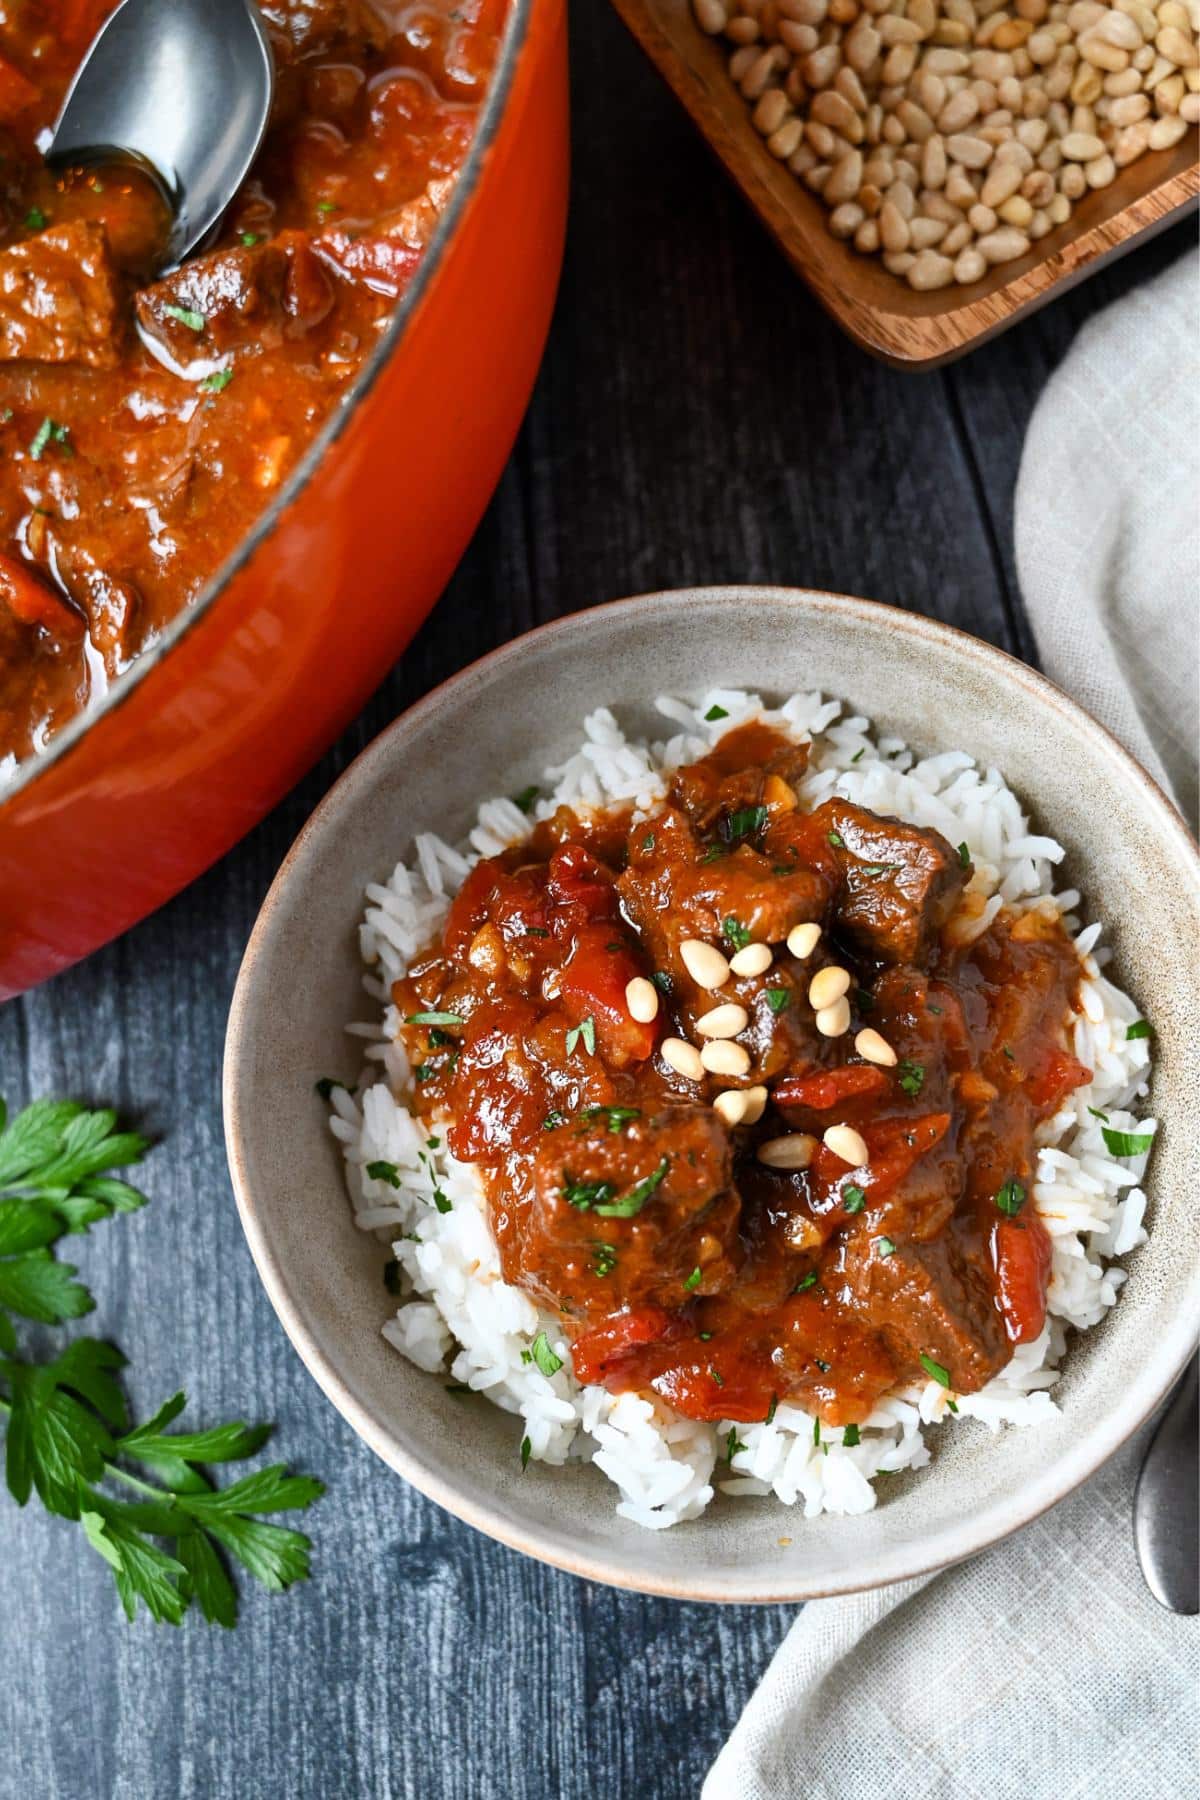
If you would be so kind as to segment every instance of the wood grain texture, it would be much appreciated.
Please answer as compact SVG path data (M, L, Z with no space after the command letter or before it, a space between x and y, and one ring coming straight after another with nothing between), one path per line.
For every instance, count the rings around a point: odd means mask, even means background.
M1173 149L1144 156L1120 172L1109 188L1086 195L1066 224L1049 233L1023 257L993 268L978 283L919 294L888 272L877 258L861 255L829 234L826 207L782 164L769 155L751 122L751 110L727 74L728 42L701 34L692 17L691 0L612 0L617 9L794 266L856 343L898 368L928 369L951 361L1003 331L1096 270L1195 210L1200 190L1197 131L1192 128Z
M276 1454L323 1477L331 1491L310 1517L317 1547L313 1583L281 1599L246 1591L241 1626L230 1636L190 1618L181 1631L123 1623L107 1574L73 1528L0 1500L0 1793L5 1800L323 1800L332 1796L434 1800L689 1800L791 1619L789 1610L684 1606L591 1587L523 1560L452 1520L383 1469L318 1393L276 1324L241 1237L223 1160L218 1084L224 1020L242 948L267 885L301 823L343 767L388 720L436 682L533 623L624 593L703 580L791 581L855 591L941 617L1030 658L1011 559L1011 497L1023 431L1036 395L1080 324L1106 300L1165 265L1186 240L1174 232L954 369L910 383L856 352L788 269L613 16L592 4L576 11L574 215L558 315L534 404L498 493L443 603L352 729L277 811L218 867L120 942L0 1013L0 1088L13 1101L62 1092L117 1105L163 1139L144 1167L152 1205L81 1240L77 1256L99 1300L90 1328L114 1337L131 1359L129 1387L140 1410L186 1385L198 1421L241 1415L277 1420Z

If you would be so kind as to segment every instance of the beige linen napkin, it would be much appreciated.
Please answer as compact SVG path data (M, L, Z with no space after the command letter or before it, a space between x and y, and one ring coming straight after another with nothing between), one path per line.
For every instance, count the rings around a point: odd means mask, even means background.
M1145 1430L1080 1491L1005 1543L942 1575L804 1607L707 1778L702 1800L1042 1800L1168 1800L1197 1793L1200 1620L1169 1616L1148 1595L1135 1558L1131 1522L1133 1485L1147 1435ZM1017 568L1045 671L1118 735L1193 816L1196 796L1198 633L1200 625L1200 374L1196 330L1197 258L1190 254L1161 277L1118 302L1084 329L1038 403L1029 429L1016 493Z

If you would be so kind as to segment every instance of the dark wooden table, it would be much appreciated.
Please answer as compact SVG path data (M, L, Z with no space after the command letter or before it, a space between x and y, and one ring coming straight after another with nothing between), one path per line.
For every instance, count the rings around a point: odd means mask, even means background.
M222 1149L219 1074L225 1016L242 949L264 892L299 826L349 760L408 703L484 651L553 616L628 593L713 580L792 582L868 595L945 619L1032 658L1012 563L1011 501L1025 426L1040 389L1084 319L1179 254L1189 227L1162 238L955 368L918 378L888 372L845 343L784 266L610 13L591 0L574 15L575 165L571 233L557 316L533 405L496 497L448 592L414 645L346 736L266 822L207 876L120 942L0 1013L0 1085L12 1102L58 1093L115 1104L162 1139L144 1167L151 1206L80 1241L78 1258L99 1301L91 1326L127 1351L130 1394L142 1409L185 1385L199 1420L244 1416L278 1421L277 1454L325 1479L330 1493L312 1514L316 1578L283 1598L246 1591L239 1628L126 1626L106 1572L74 1528L0 1500L0 1794L27 1799L294 1800L340 1795L492 1798L691 1796L790 1622L790 1610L684 1606L593 1587L530 1562L473 1533L386 1471L320 1395L288 1344L259 1285L237 1221Z

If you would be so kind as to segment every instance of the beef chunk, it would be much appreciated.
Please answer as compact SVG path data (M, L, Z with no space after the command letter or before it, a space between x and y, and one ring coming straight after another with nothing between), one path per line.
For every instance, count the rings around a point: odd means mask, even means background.
M47 229L29 240L0 251L0 360L24 359L52 363L77 363L100 369L116 367L121 353L120 294L103 227L95 222L79 221Z
M285 64L300 56L319 54L333 48L351 52L381 48L388 40L387 26L367 0L259 0L259 9L265 20L277 58Z
M957 851L940 833L878 815L842 799L832 799L811 815L836 851L842 886L834 905L838 926L870 954L888 962L922 964L934 937L953 911L971 873L970 863L963 865Z
M880 1255L878 1231L869 1224L843 1237L843 1267L847 1288L879 1333L905 1378L925 1380L929 1375L919 1360L923 1353L947 1369L953 1389L976 1392L1010 1360L1011 1350L994 1296L987 1246L979 1242L969 1246L963 1234L974 1228L959 1217L939 1237L927 1242L900 1242L892 1255Z
M300 233L287 233L272 241L248 247L224 248L193 260L136 296L136 312L143 332L163 349L174 363L185 366L196 360L208 360L250 344L276 345L285 336L298 336L318 323L332 305L332 290L327 277Z
M595 1110L545 1134L535 1153L535 1202L525 1220L526 1238L522 1247L523 1285L536 1285L552 1300L590 1295L598 1282L607 1308L657 1303L675 1307L685 1292L713 1293L732 1282L739 1202L732 1184L729 1134L709 1107L673 1103L651 1115L624 1119L608 1110ZM698 1267L702 1277L685 1286Z
M331 223L314 238L314 246L319 255L341 275L386 298L395 299L404 291L421 261L422 255L456 187L454 177L432 179L420 195L362 230Z

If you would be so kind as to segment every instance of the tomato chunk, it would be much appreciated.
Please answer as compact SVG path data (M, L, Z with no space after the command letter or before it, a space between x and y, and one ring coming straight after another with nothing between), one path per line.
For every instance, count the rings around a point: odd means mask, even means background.
M85 635L86 623L82 615L38 577L16 560L0 553L0 598L18 620L25 624L41 626L59 636L75 641Z
M996 1270L999 1302L1009 1340L1014 1344L1030 1342L1038 1336L1044 1327L1046 1311L1046 1296L1051 1260L1051 1241L1045 1226L1033 1211L1026 1208L1020 1219L1002 1219L993 1227L992 1254Z
M781 1107L799 1107L817 1110L826 1110L848 1099L858 1099L882 1093L888 1088L888 1076L882 1068L864 1064L849 1064L841 1067L811 1075L788 1077L778 1082L773 1091L773 1100Z
M670 1316L660 1308L645 1307L612 1315L592 1330L581 1335L574 1343L571 1353L576 1379L586 1384L602 1381L612 1365L633 1348L660 1340L670 1325Z
M1026 1092L1032 1104L1052 1114L1072 1091L1092 1081L1092 1072L1070 1053L1052 1049L1026 1084Z
M613 935L620 927L614 922L586 926L576 934L571 954L562 974L561 999L574 1024L581 1025L589 1018L593 1021L597 1051L619 1068L644 1061L653 1054L657 1038L657 1021L634 1021L629 1012L625 991L630 981L641 973L640 963L623 937Z

